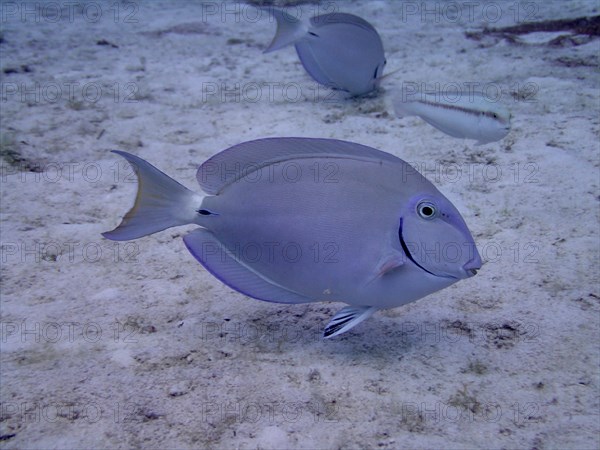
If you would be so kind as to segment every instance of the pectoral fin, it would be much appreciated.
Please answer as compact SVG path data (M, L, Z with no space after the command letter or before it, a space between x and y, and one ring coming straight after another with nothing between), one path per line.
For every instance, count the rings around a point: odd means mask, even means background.
M400 254L395 254L393 255L389 255L382 259L376 270L375 278L379 278L404 265L406 259L404 255Z
M326 327L323 334L323 338L330 338L343 333L349 330L372 315L378 308L373 306L348 306L339 311L331 320Z

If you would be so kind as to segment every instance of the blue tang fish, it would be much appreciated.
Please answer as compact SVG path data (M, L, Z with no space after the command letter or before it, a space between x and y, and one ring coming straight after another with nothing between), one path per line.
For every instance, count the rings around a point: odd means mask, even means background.
M276 8L266 8L277 21L277 33L265 53L274 51L293 43L304 68L317 82L330 88L348 93L352 96L364 95L374 90L379 86L386 63L383 46L380 36L372 25L360 17L345 13L330 13L313 17L306 23Z
M340 301L351 305L339 311L325 328L324 337L331 337L343 333L381 309L404 305L476 274L482 263L470 232L456 207L411 166L393 155L362 145L341 140L302 138L268 138L238 144L215 155L202 164L197 171L197 180L206 195L192 192L141 158L122 151L115 151L133 166L139 179L136 202L117 228L102 235L111 240L132 240L180 225L195 224L199 227L183 237L187 249L213 275L227 285L243 294L260 300L290 304L325 301Z

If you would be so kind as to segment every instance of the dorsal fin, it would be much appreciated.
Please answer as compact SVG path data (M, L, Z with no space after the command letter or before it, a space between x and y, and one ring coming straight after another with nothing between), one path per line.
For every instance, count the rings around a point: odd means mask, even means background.
M317 28L328 25L335 24L345 24L357 26L373 32L378 35L377 31L370 23L358 16L346 13L329 13L310 18L311 25Z
M222 191L226 186L256 171L274 164L297 159L310 158L338 158L368 161L380 164L384 162L395 164L406 164L403 160L388 153L363 145L341 140L331 139L305 138L291 137L287 138L266 138L245 142L231 147L213 156L200 166L197 173L197 180L204 192L215 195Z

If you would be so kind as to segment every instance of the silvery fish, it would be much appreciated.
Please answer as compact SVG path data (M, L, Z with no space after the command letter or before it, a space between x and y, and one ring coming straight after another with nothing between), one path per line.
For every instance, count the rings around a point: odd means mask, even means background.
M379 85L386 63L383 46L380 36L372 25L360 17L344 13L330 13L313 17L306 23L276 8L266 8L277 21L277 32L272 42L265 52L272 52L293 43L305 70L319 83L333 89L343 91L353 96L364 95L376 89Z
M338 301L351 305L340 310L325 328L324 337L331 337L343 333L381 309L404 305L476 274L482 262L466 224L455 206L411 166L393 155L362 145L341 140L302 138L268 138L238 144L217 154L198 167L197 179L205 195L192 192L141 158L122 151L114 151L132 164L139 179L136 202L117 228L102 235L111 240L132 240L180 225L195 224L199 227L183 237L187 249L214 276L230 287L250 297L266 301L292 304L325 301Z
M500 140L506 136L510 130L510 114L506 107L500 103L492 101L480 93L429 94L425 93L407 94L403 92L395 97L394 102L395 113L398 117L416 115L443 132L453 137L478 140L477 145L480 145Z

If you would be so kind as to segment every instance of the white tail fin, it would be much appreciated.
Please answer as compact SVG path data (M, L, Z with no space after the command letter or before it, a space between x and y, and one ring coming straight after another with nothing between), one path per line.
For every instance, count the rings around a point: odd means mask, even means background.
M112 231L102 233L105 238L119 241L135 239L161 231L171 227L195 223L202 201L202 196L191 191L141 158L126 152L114 150L113 152L120 155L130 163L138 178L138 190L134 206L124 217L120 225Z
M304 36L308 31L308 26L299 19L281 10L271 7L266 8L260 8L269 12L277 21L277 30L274 38L269 46L264 52L265 53L273 52L293 43Z
M413 101L402 92L397 92L396 95L392 94L394 111L397 117L403 117L416 115L414 108L415 108L415 102Z

